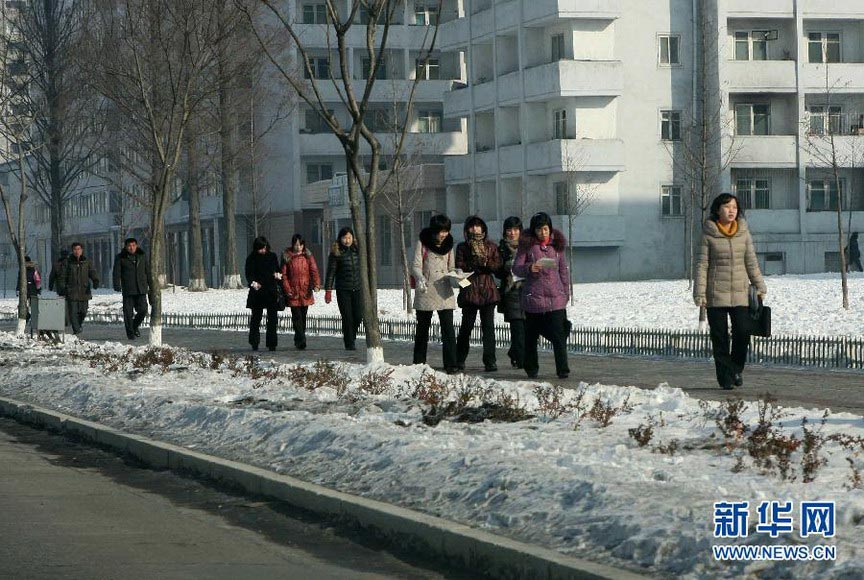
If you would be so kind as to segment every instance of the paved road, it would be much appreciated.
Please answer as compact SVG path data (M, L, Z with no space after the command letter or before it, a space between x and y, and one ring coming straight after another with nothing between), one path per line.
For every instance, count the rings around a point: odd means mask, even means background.
M128 465L114 455L0 417L0 578L28 579L49 578L138 579L189 578L307 578L326 579L431 578L460 577L451 571L443 574L400 559L348 532L335 530L309 516L288 512L276 502L233 495L163 471L159 472Z
M719 389L716 384L712 361L660 360L605 356L571 355L571 376L566 382L556 379L551 353L541 353L540 379L572 387L578 386L579 382L611 384L653 388L664 382L683 389L695 397L712 400L725 400L731 393ZM783 404L864 413L864 373L858 372L795 369L752 365L745 370L745 386L730 392L750 401L766 393L770 394ZM324 359L359 363L364 361L363 340L357 342L361 350L351 352L343 350L341 337L309 337L309 349L301 352L294 350L291 333L280 335L280 345L276 352L261 351L259 355L283 362ZM204 351L221 350L236 354L251 354L245 333L187 329L163 329L163 339L168 344ZM475 346L469 355L467 371L500 379L525 380L524 372L510 368L505 351L498 350L499 372L484 374L480 348ZM121 326L85 325L81 339L99 341L109 340L131 344ZM413 344L402 342L387 342L385 346L385 359L397 364L411 364ZM441 367L440 346L430 345L428 362L434 366ZM146 328L136 343L146 345L147 333ZM0 323L0 330L12 328L8 323Z

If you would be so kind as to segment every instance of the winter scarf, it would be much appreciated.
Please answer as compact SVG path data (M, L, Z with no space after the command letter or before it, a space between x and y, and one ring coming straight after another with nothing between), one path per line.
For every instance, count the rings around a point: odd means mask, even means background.
M716 222L718 228L723 235L728 238L732 238L737 233L738 229L738 221L734 220L727 226L725 226L719 221Z
M485 264L487 259L487 250L485 240L486 234L482 233L471 233L468 242L472 253L481 264Z

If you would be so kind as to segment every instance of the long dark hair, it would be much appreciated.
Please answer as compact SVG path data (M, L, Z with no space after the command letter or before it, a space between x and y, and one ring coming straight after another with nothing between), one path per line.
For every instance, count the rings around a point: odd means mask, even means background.
M294 245L295 245L298 241L305 250L306 247L306 243L302 235L298 233L294 234L291 240L291 249L293 250Z
M719 221L719 210L721 206L726 204L733 200L736 202L737 212L736 219L740 217L744 217L744 210L738 198L734 195L730 193L724 192L717 196L711 203L709 217L713 221Z
M342 239L347 233L351 234L353 239L352 242L352 246L357 246L357 241L356 236L352 228L346 226L340 229L337 236L336 241L341 247L342 243Z

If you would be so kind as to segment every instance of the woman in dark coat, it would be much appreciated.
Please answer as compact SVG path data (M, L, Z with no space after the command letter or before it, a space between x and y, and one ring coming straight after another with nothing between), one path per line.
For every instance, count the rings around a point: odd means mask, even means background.
M306 346L306 339L305 332L308 307L315 303L313 292L319 290L321 285L319 271L314 256L306 247L305 242L301 234L295 234L292 239L292 246L283 251L282 282L287 300L287 305L291 310L294 333L294 345L299 350L304 350Z
M458 303L462 310L462 321L457 340L457 363L460 370L464 369L470 346L470 337L479 311L480 315L483 346L483 359L484 367L487 372L497 371L495 348L494 324L495 320L495 306L499 301L499 294L493 275L501 269L501 260L497 244L488 239L488 229L486 224L479 216L469 216L464 225L465 240L457 246L455 259L456 267L464 272L473 272L469 278L470 285L460 290Z
M538 351L539 336L543 336L552 344L558 378L569 377L566 343L569 325L566 312L570 289L568 264L565 258L566 239L560 231L552 228L551 218L543 211L531 217L530 228L522 234L518 253L511 271L524 280L520 302L526 317L524 369L530 378L536 378L539 370Z
M342 328L345 350L356 350L355 342L358 330L363 318L360 283L361 278L359 250L352 228L345 227L340 230L336 241L332 244L327 266L325 285L325 302L329 304L332 300L332 289L336 290L337 303L342 321Z
M277 346L277 324L278 320L277 301L278 284L282 276L276 254L270 250L270 244L263 235L254 240L252 251L246 260L245 269L246 279L250 289L248 294L246 307L252 310L250 322L249 337L249 342L253 350L258 350L260 339L260 325L264 310L267 309L266 339L266 347L273 352Z
M510 328L511 344L508 355L514 368L522 368L524 363L525 337L525 315L520 303L522 287L523 283L521 279L515 280L511 270L518 250L519 242L522 231L522 223L520 217L512 216L504 220L503 231L503 237L499 244L502 266L497 274L501 281L499 292L501 299L498 306L498 311L504 315L505 321L509 323Z

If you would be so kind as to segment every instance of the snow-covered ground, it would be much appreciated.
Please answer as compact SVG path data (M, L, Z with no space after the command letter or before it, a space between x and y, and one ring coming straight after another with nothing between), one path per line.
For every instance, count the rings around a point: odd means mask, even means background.
M575 285L576 304L569 308L569 315L575 326L596 327L643 327L677 329L692 329L698 326L698 311L693 304L687 280L654 280L652 281L582 284ZM773 329L776 334L843 335L864 335L864 274L852 273L849 279L850 311L842 309L839 273L799 276L792 275L767 277L769 295L766 303L773 308ZM244 310L247 291L208 290L205 294L189 292L179 287L175 292L170 288L163 292L163 307L166 312L236 312ZM382 316L398 318L407 316L402 308L401 290L378 290L379 311ZM98 289L91 304L91 311L121 311L121 298L119 294ZM316 303L309 311L311 315L339 315L335 299L329 305L325 304L323 291L316 294ZM16 298L0 299L0 312L13 312L17 306ZM503 316L498 314L499 322L503 323Z
M208 356L173 350L170 370L151 369L132 359L145 351L114 344L73 343L52 347L0 333L0 394L209 453L254 464L337 489L423 511L571 554L613 564L637 567L662 577L749 577L864 578L864 489L854 489L852 466L864 472L864 447L857 447L858 455L829 440L819 453L826 461L813 483L803 483L801 448L790 455L794 481L755 466L745 440L758 422L756 405L747 405L740 417L748 427L743 440L725 439L720 433L722 404L701 402L665 385L651 392L625 386L583 385L582 390L560 391L561 403L574 406L556 418L539 400L538 383L462 378L469 404L515 402L536 417L517 422L460 423L448 420L431 427L422 420L434 387L416 388L427 367L338 365L337 377L349 377L343 387L324 386L312 391L285 375L291 369L263 361L260 371L281 372L279 377L250 376L248 369L235 371ZM711 544L726 542L712 538L713 502L749 500L751 534L741 544L837 545L838 562L771 562L718 564L711 557ZM800 539L797 532L774 539L753 530L760 500L794 501L809 500L837 500L837 535L833 540ZM776 433L802 437L802 416L825 435L864 436L864 418L849 414L833 414L818 428L822 410L785 409ZM577 419L599 399L619 407L629 398L630 409L619 412L605 428L594 418ZM653 424L653 438L642 448L627 432ZM391 383L378 377L377 388L363 388L362 374L392 371ZM654 299L658 294L648 285L628 285L631 297ZM438 382L456 379L434 374Z

